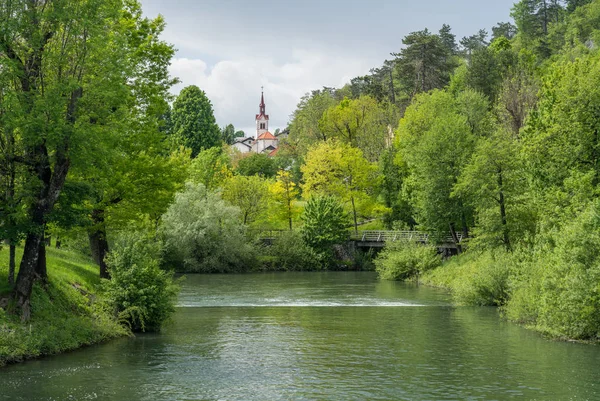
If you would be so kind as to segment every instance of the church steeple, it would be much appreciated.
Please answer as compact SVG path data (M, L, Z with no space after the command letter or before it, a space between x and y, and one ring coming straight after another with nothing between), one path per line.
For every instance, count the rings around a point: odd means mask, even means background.
M259 106L259 114L262 115L266 115L266 108L264 98L264 93L261 89L261 102Z
M257 133L257 139L261 135L268 131L269 127L268 128L269 117L266 113L266 107L264 99L264 88L261 88L261 102L259 106L259 114L256 115Z

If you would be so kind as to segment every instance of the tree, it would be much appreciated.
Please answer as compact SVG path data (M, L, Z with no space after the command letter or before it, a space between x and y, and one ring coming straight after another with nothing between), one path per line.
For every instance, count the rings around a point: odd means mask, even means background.
M278 217L285 221L289 224L289 229L293 230L293 220L298 216L298 209L295 205L295 202L299 195L299 189L292 179L292 175L288 171L280 170L277 175L277 180L272 184L270 188L272 200L274 201L276 206L275 213Z
M10 105L3 123L19 131L19 154L15 155L15 161L28 168L22 178L28 191L27 202L28 229L20 268L15 287L15 298L25 320L30 317L30 299L33 283L38 277L43 280L47 277L43 239L48 216L54 207L65 184L70 168L75 164L94 157L94 141L89 141L89 135L99 138L122 129L126 115L127 98L133 95L128 80L134 76L134 70L143 66L133 54L127 24L121 16L138 3L131 2L124 9L118 1L94 0L83 2L56 1L7 2L0 10L3 23L0 29L0 82L12 82L5 90Z
M241 138L245 137L245 135L244 131L236 131L234 126L232 124L228 124L227 126L222 128L221 133L221 138L222 142L228 145L232 145L235 141L236 139L241 137Z
M216 123L211 102L207 97L204 91L200 90L197 86L188 86L182 90L173 105L171 114L172 128L172 134L176 142L191 149L193 159L200 153L200 151L220 146L221 142L221 132Z
M254 254L251 246L245 240L245 226L239 224L241 212L239 208L226 204L217 193L207 191L203 185L190 183L182 193L177 194L174 202L163 217L160 231L164 237L167 255L166 262L174 267L179 271L202 273L213 273L240 272L248 269L252 266L254 259Z
M167 147L166 134L162 129L163 117L168 111L169 90L176 81L169 76L168 70L174 51L173 47L159 38L166 25L161 17L153 20L144 17L140 6L132 4L123 18L129 30L127 47L131 50L130 61L136 67L128 80L132 96L128 98L124 129L96 139L96 147L99 151L93 163L73 166L72 174L77 180L90 184L90 190L86 199L80 202L90 206L87 228L93 258L100 267L100 277L109 278L105 258L109 251L108 220L114 230L147 219L155 224L171 203L176 192L182 188L187 175L189 153L177 150L173 152ZM58 206L69 201L63 198Z
M430 91L432 89L444 87L449 81L451 73L455 66L455 61L449 55L447 46L438 35L432 34L426 29L425 30L411 33L403 39L404 48L398 53L394 53L399 78L404 89L413 96L418 93Z
M348 237L346 228L347 222L347 216L343 207L336 198L329 196L316 196L309 199L304 210L302 217L304 224L302 228L302 235L306 243L318 252L331 256L331 249L333 245L342 244Z
M466 54L469 60L470 60L473 53L478 50L485 48L488 44L487 40L488 32L484 29L480 29L477 34L466 37L460 40L460 43L463 48L464 53Z
M256 221L268 211L269 203L269 190L267 181L258 176L233 176L224 182L223 187L223 199L241 210L241 220L244 225L248 225Z
M452 56L456 55L458 51L458 47L456 41L456 36L453 34L450 26L444 23L441 29L440 29L438 34L442 43L446 49L448 54Z
M399 160L406 164L410 174L404 185L409 186L419 225L427 230L446 232L449 228L453 233L456 227L462 227L463 234L467 237L473 224L473 211L465 197L451 195L463 168L469 161L473 151L476 137L486 135L487 102L483 96L471 91L461 92L457 98L445 91L434 91L428 94L419 95L407 110L397 132L397 144L399 151Z
M510 251L518 238L524 238L526 231L534 233L535 227L533 221L527 210L526 203L527 189L522 178L524 174L518 142L510 131L501 130L489 137L479 138L477 146L471 159L462 171L454 191L455 195L463 196L471 202L475 208L477 217L477 226L475 230L475 240L480 246L489 247L503 246Z
M376 184L374 174L376 167L365 159L360 149L354 148L347 144L333 141L328 141L319 144L310 150L306 157L305 164L301 167L304 177L303 191L305 196L322 195L335 196L350 204L353 217L355 230L358 231L358 216L360 207L366 215L372 205L371 195Z
M352 146L360 148L370 161L376 161L388 142L393 121L396 116L393 112L388 114L385 105L378 104L372 97L364 96L357 99L350 99L346 98L337 105L331 107L325 111L319 123L320 130L329 138L335 138Z
M231 164L228 155L224 152L223 148L214 147L200 152L197 157L193 160L191 164L189 180L196 184L201 183L210 191L216 190L228 179L233 175Z
M254 153L240 160L236 169L237 174L245 176L250 176L257 175L264 178L274 178L278 172L277 160L262 153L258 154Z
M516 35L518 31L516 26L509 22L500 22L492 28L492 42L497 39L503 37L511 41Z
M336 104L332 91L324 89L314 91L303 96L292 116L289 128L290 132L287 142L293 147L297 148L297 152L301 155L305 154L309 146L316 142L320 141L327 140L327 135L320 130L319 122L325 111Z

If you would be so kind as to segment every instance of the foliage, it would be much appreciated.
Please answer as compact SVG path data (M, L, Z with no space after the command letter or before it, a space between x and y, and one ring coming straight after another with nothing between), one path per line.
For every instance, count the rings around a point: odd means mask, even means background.
M503 306L509 298L509 284L510 274L515 259L510 253L500 250L495 252L489 251L482 253L471 252L445 262L441 267L427 273L421 277L421 281L426 284L451 289L453 297L458 304L484 306Z
M397 120L394 115L388 117L385 107L379 104L372 98L368 96L362 96L357 99L344 99L338 104L327 109L319 121L319 128L329 140L334 139L360 149L369 161L378 160L380 154L389 142L389 126Z
M387 243L385 248L378 256L375 260L376 270L381 278L385 280L407 280L435 268L441 264L441 257L437 252L437 248L414 243L406 243L398 241Z
M348 235L346 227L348 220L343 207L336 198L329 196L314 196L309 199L305 207L302 218L304 224L301 230L304 241L319 253L332 253L332 246L343 242L347 239Z
M268 182L259 176L233 176L224 182L223 187L223 199L239 209L242 212L239 215L240 221L245 225L250 225L266 215L269 210L270 195Z
M291 119L289 141L297 150L301 156L305 153L310 145L318 141L328 140L327 136L320 130L319 123L325 111L336 104L332 91L325 89L307 93L301 100Z
M596 340L600 338L600 298L598 294L600 278L600 201L595 201L572 222L545 238L538 238L533 252L528 252L516 266L514 274L510 281L512 296L504 309L506 316L510 319L536 326L540 330L557 337L588 340Z
M207 97L204 91L195 86L188 86L182 90L173 105L171 113L171 118L172 124L171 133L176 143L188 147L192 152L192 157L196 157L201 151L220 146L221 142L221 132L216 123L211 102Z
M184 192L177 194L175 201L164 215L162 220L161 233L164 238L166 251L165 263L179 272L214 273L242 272L251 268L255 261L253 249L246 241L245 232L245 226L240 224L241 213L239 208L227 205L218 194L207 190L204 185L188 183Z
M112 279L103 281L103 286L108 302L121 322L128 325L132 331L159 331L175 310L175 304L178 291L178 287L174 282L172 273L160 270L160 258L162 244L154 239L137 233L128 233L119 238L114 250L106 257Z
M51 355L76 349L85 346L104 342L110 339L127 335L128 331L117 322L110 309L105 308L104 295L98 291L100 280L96 267L91 260L76 253L62 250L47 249L49 276L48 286L34 285L32 296L33 307L31 321L23 323L19 317L0 309L0 366L46 355ZM8 249L2 249L0 255L0 298L4 295L8 262Z
M306 198L315 195L325 195L336 196L349 204L352 212L356 230L359 214L362 210L362 215L369 216L372 211L373 202L369 192L373 192L376 182L374 175L376 167L365 159L360 149L354 148L347 144L334 141L329 141L320 143L309 151L302 169L304 180L303 193Z
M299 195L299 189L293 180L290 172L282 170L277 173L277 179L270 187L270 191L272 202L273 216L276 218L285 222L289 225L289 229L293 230L293 221L297 218L299 211L296 201Z
M307 245L301 233L294 231L285 231L276 239L274 243L269 249L269 254L274 257L275 269L287 271L313 271L322 269L320 258L313 248Z
M197 157L192 161L189 176L189 180L196 184L201 183L209 190L214 190L222 186L225 181L232 176L232 169L229 157L223 148L213 147L199 153Z
M239 162L235 172L240 175L245 176L252 176L257 175L266 178L272 178L276 176L278 169L277 160L262 153L257 154L253 153L246 157L242 158Z

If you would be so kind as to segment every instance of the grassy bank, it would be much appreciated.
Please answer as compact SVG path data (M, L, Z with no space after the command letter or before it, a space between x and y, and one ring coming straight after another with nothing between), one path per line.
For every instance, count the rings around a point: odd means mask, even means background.
M10 315L0 308L0 366L36 357L60 353L128 334L126 330L116 322L104 303L102 297L97 294L100 282L98 268L88 259L76 253L48 248L47 261L49 283L45 289L36 283L32 298L32 320L25 324L21 323L20 319ZM6 285L8 274L8 249L4 247L0 252L0 295L8 292L10 288Z

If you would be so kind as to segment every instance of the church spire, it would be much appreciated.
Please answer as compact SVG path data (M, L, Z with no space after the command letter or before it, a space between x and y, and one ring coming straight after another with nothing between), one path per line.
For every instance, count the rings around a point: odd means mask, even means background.
M259 106L259 115L267 116L266 115L266 108L264 98L264 87L261 87L261 102Z

